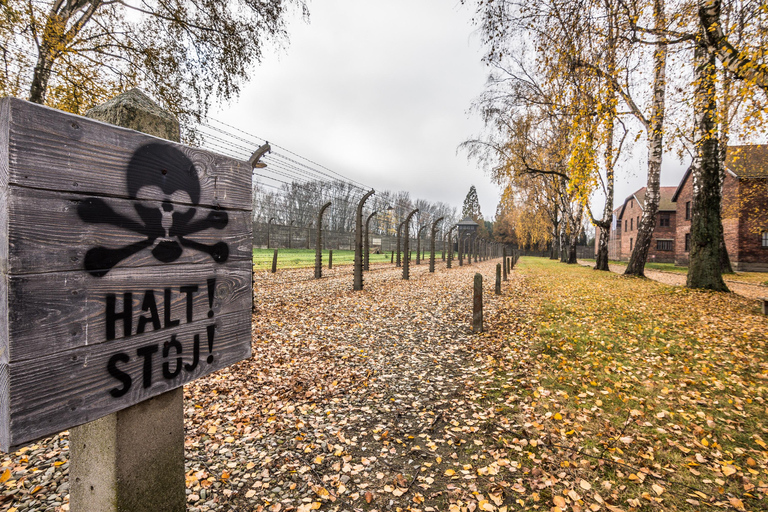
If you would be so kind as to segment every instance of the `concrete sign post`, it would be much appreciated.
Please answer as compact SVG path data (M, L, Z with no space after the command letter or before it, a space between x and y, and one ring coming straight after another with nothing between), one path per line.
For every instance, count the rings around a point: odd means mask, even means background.
M71 510L184 510L182 385L251 356L251 168L243 162L134 131L11 98L0 99L0 273L0 449L6 452L37 439L71 428ZM134 89L96 110L96 116L169 138L178 138L178 122Z

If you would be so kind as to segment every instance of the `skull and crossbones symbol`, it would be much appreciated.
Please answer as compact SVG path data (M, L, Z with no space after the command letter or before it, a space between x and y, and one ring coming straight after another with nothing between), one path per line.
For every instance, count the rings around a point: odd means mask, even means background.
M145 249L151 248L152 257L163 263L173 262L181 256L185 247L209 254L216 263L224 263L228 259L229 247L223 241L208 245L188 239L189 235L211 228L221 230L229 223L226 211L213 210L204 218L194 219L200 199L200 184L197 170L192 161L177 148L169 144L154 142L139 147L134 153L126 168L126 180L128 196L133 200L138 219L132 218L115 211L107 202L100 198L88 198L78 204L77 213L84 222L92 224L108 224L140 234L144 239L120 248L94 247L87 251L84 260L84 267L93 276L102 277L123 260ZM158 205L157 197L163 198Z

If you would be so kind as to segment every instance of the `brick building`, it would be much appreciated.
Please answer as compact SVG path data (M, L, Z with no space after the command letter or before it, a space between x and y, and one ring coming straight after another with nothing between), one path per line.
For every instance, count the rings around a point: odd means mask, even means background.
M722 193L722 220L726 247L734 270L743 271L768 271L768 145L751 145L749 146L729 146L725 163L726 170ZM687 265L689 261L692 185L690 168L683 177L672 199L676 203L677 217L675 264L680 265Z
M609 259L614 260L628 261L634 248L636 240L639 223L642 216L646 189L643 187L625 199L623 204L614 211L612 227L609 238ZM672 201L672 197L676 191L676 187L660 187L659 209L656 218L656 226L653 233L647 261L652 262L673 262L675 258L676 218L676 206Z

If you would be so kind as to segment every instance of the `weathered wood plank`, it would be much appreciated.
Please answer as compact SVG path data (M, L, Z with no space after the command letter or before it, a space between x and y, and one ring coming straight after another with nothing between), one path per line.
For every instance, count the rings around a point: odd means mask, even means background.
M145 267L139 272L135 269L115 269L102 278L95 278L82 271L18 276L9 276L9 295L13 307L9 313L9 330L12 341L8 361L16 362L83 346L94 346L115 341L108 340L107 325L113 325L114 339L125 338L125 321L118 316L125 310L124 298L126 293L131 293L130 337L165 336L166 324L188 323L190 310L192 322L204 321L212 310L216 316L242 310L251 310L251 262L240 262L236 266L180 265ZM107 317L107 296L114 295L114 307L108 308L119 317L110 322ZM215 279L211 310L209 302L209 279ZM166 313L166 289L170 290L170 310ZM153 311L160 324L160 329L154 329ZM198 287L195 291L181 287Z
M251 171L247 163L19 100L0 98L0 449L7 449L112 413L246 358L251 355Z
M14 98L2 98L0 102L10 104L9 126L10 138L10 166L9 183L25 187L58 191L130 198L126 181L126 165L138 149L147 144L156 143L172 147L185 155L194 165L200 185L200 198L194 204L231 209L251 210L251 170L247 163L217 154L167 141L137 132L66 113ZM163 200L160 190L146 198Z
M8 214L7 196L9 165L9 150L8 143L10 116L10 102L0 100L0 446L6 446L10 444L9 379L6 363L9 357L8 312L7 274L9 246L8 241Z
M157 395L251 356L250 310L234 313L180 326L152 339L139 336L109 343L109 351L103 346L88 346L65 352L41 356L31 360L10 364L10 395L11 437L1 448L6 451L13 447L101 417ZM213 350L209 352L208 328L215 324ZM199 358L194 368L194 338L198 335ZM178 346L181 350L182 365L177 366ZM130 387L126 386L126 376L130 376ZM110 372L110 359L115 369ZM0 366L0 375L5 371Z
M136 230L164 231L161 224L163 203L156 201L138 201L113 198L99 199L81 195L22 188L11 186L9 198L10 231L7 238L13 248L7 270L12 274L77 270L83 270L86 254L95 247L118 249L149 238ZM220 210L167 203L165 207L175 209L168 214L177 218L168 223L171 229L178 229L185 214L194 214L187 226L211 218L218 219L219 224L191 233L184 238L205 245L207 250L219 243L226 243L229 262L252 260L251 212L239 210ZM121 261L116 267L137 268L161 263L153 255L152 250L162 238L157 238L152 245ZM212 256L203 250L181 246L182 252L172 264L213 263ZM155 223L145 223L138 211L154 213ZM91 222L84 221L82 217L92 218ZM169 237L175 244L178 237Z

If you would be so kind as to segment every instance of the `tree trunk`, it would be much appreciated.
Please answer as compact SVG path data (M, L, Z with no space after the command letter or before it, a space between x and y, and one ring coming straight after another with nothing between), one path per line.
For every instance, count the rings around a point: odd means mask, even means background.
M652 236L655 228L660 196L660 174L663 152L663 123L665 111L665 101L667 45L665 39L659 38L654 53L654 71L653 94L651 116L646 127L648 142L647 184L642 216L638 230L635 244L624 275L644 276L644 268L652 240ZM662 31L666 25L666 19L664 13L664 0L655 0L654 5L655 28Z
M44 42L40 45L37 62L33 72L29 95L29 101L40 104L44 104L49 80L51 75L53 60L49 58L48 44Z
M721 210L720 163L718 151L716 97L715 79L716 75L715 56L709 52L700 38L694 49L695 94L694 99L695 137L696 151L692 167L693 190L690 244L690 260L686 287L724 291L729 291L721 276L721 253L720 246L722 237ZM701 26L702 33L706 30Z
M567 263L570 264L577 264L577 249L578 239L581 232L584 206L579 205L578 213L574 222L573 223L571 231L571 237L569 243L569 247Z
M609 223L607 227L602 224L604 223L599 223L598 226L599 231L598 246L596 257L596 263L594 268L597 270L609 271L609 253L608 249L611 224Z

